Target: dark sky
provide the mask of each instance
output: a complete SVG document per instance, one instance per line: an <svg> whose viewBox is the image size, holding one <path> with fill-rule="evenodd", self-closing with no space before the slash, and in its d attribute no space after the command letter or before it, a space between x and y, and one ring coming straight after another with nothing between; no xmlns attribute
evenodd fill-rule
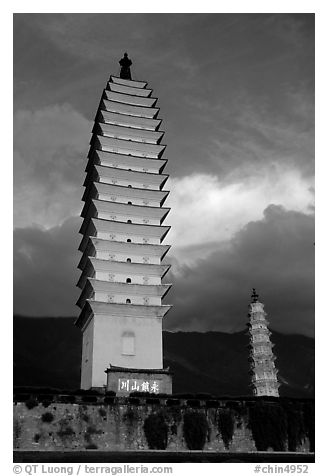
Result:
<svg viewBox="0 0 328 476"><path fill-rule="evenodd" d="M165 156L169 161L166 171L172 176L166 188L172 190L166 205L173 207L166 221L172 228L165 242L173 245L167 258L173 265L167 279L174 285L165 302L175 305L164 322L166 329L238 331L244 328L251 288L256 287L265 306L271 326L277 331L313 335L314 327L314 14L157 14L15 14L14 20L14 312L36 316L78 315L74 304L80 292L74 287L79 275L77 269L82 185L92 123L102 91L110 74L118 74L118 61L126 50L132 58L134 79L147 80L159 101L162 129L166 131L163 142L168 145Z"/></svg>

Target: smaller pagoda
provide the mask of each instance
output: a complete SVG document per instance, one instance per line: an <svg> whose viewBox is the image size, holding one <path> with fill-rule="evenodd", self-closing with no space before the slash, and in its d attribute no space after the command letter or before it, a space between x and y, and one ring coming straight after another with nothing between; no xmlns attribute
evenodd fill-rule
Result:
<svg viewBox="0 0 328 476"><path fill-rule="evenodd" d="M264 305L259 301L259 297L254 288L253 289L249 311L248 333L250 337L250 355L249 359L251 366L250 372L251 376L251 384L253 388L253 392L254 396L270 396L279 397L279 384L277 378L278 371L275 366L274 362L276 358L272 351L274 344L271 343L270 338L271 333L268 328L268 323L264 309Z"/></svg>

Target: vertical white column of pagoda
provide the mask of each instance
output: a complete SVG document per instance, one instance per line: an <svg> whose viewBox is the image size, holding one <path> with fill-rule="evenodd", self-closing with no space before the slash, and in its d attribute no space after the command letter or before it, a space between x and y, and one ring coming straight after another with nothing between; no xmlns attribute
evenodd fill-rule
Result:
<svg viewBox="0 0 328 476"><path fill-rule="evenodd" d="M162 284L162 279L170 267L161 263L170 246L161 244L170 228L162 224L170 209L162 207L169 192L162 189L168 177L162 173L167 161L161 158L166 146L160 144L164 133L158 130L162 121L156 117L160 109L155 106L158 99L151 97L152 90L146 88L147 83L111 77L102 97L95 121L86 170L85 191L82 199L85 203L81 215L84 219L80 231L83 236L79 249L83 253L79 265L82 272L77 285L81 288L81 294L77 304L82 310L76 322L83 332L81 379L81 388L103 388L106 383L105 369L111 368L112 389L124 392L132 391L132 380L149 384L155 392L169 391L168 374L163 368L162 343L162 319L171 307L161 303L171 284Z"/></svg>
<svg viewBox="0 0 328 476"><path fill-rule="evenodd" d="M272 351L274 344L271 343L270 337L271 333L268 328L268 323L264 309L264 305L259 301L255 289L253 289L252 297L252 301L249 307L249 322L248 324L250 340L250 354L252 382L253 392L255 396L274 396L279 397L279 385L277 378L277 370L274 362L276 358Z"/></svg>

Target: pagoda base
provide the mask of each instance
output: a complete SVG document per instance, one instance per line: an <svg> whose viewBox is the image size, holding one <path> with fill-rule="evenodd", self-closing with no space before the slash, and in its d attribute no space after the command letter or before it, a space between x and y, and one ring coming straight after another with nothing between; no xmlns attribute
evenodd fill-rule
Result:
<svg viewBox="0 0 328 476"><path fill-rule="evenodd" d="M172 374L167 367L167 369L136 369L112 366L105 370L107 374L107 382L106 391L114 391L119 396L126 396L133 392L145 392L153 394L172 394Z"/></svg>

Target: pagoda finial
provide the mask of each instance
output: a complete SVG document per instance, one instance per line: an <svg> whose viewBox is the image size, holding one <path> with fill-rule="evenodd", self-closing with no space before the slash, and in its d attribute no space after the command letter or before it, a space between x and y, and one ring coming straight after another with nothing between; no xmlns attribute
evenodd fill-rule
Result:
<svg viewBox="0 0 328 476"><path fill-rule="evenodd" d="M252 288L252 293L251 300L252 298L252 303L254 303L258 302L259 295L256 293L256 289L254 288Z"/></svg>
<svg viewBox="0 0 328 476"><path fill-rule="evenodd" d="M125 79L131 80L132 79L131 76L130 66L132 65L132 61L128 58L128 54L129 53L125 52L123 57L119 62L119 63L121 67L120 74L120 78Z"/></svg>

